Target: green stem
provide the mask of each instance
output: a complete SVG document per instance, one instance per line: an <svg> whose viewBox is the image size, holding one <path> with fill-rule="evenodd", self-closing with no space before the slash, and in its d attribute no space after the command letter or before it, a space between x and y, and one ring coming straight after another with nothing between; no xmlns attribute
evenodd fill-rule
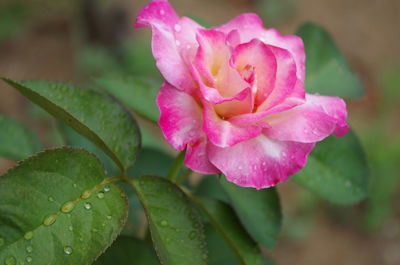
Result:
<svg viewBox="0 0 400 265"><path fill-rule="evenodd" d="M177 185L181 185L190 175L193 171L189 169L186 169L185 172L178 177L176 183Z"/></svg>
<svg viewBox="0 0 400 265"><path fill-rule="evenodd" d="M175 159L172 164L168 173L167 178L171 181L175 183L177 182L177 178L183 164L185 155L185 151L183 151L179 153L179 154Z"/></svg>

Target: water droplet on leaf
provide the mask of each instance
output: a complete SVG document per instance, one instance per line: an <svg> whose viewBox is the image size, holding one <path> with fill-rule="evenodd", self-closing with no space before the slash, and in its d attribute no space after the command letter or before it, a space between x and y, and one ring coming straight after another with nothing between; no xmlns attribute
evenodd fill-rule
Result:
<svg viewBox="0 0 400 265"><path fill-rule="evenodd" d="M33 260L34 259L30 256L27 256L26 258L26 262L31 263Z"/></svg>
<svg viewBox="0 0 400 265"><path fill-rule="evenodd" d="M92 206L91 203L87 202L84 204L84 208L87 210L90 210Z"/></svg>
<svg viewBox="0 0 400 265"><path fill-rule="evenodd" d="M33 236L33 232L30 231L24 234L24 238L27 240L31 239Z"/></svg>
<svg viewBox="0 0 400 265"><path fill-rule="evenodd" d="M5 261L5 265L15 265L16 263L16 259L12 256L10 256L6 258Z"/></svg>
<svg viewBox="0 0 400 265"><path fill-rule="evenodd" d="M104 185L104 192L109 192L111 190L110 186L106 185L105 187Z"/></svg>
<svg viewBox="0 0 400 265"><path fill-rule="evenodd" d="M72 254L72 250L73 251L71 247L70 246L66 246L65 248L64 246L64 253L68 255Z"/></svg>
<svg viewBox="0 0 400 265"><path fill-rule="evenodd" d="M75 203L71 201L70 202L66 202L61 208L61 212L66 213L70 212L74 207L75 205Z"/></svg>
<svg viewBox="0 0 400 265"><path fill-rule="evenodd" d="M161 221L161 226L165 227L168 226L168 221L164 220Z"/></svg>
<svg viewBox="0 0 400 265"><path fill-rule="evenodd" d="M33 251L33 247L31 246L27 246L26 249L27 252L30 253Z"/></svg>
<svg viewBox="0 0 400 265"><path fill-rule="evenodd" d="M97 197L100 199L103 199L104 197L105 196L103 191L101 191L97 193Z"/></svg>

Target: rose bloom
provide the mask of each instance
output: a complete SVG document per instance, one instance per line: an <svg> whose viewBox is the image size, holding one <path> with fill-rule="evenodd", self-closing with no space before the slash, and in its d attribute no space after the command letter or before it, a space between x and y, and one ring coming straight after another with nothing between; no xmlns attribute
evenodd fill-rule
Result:
<svg viewBox="0 0 400 265"><path fill-rule="evenodd" d="M255 14L241 14L226 24L209 29L204 28L189 18L178 16L167 0L153 0L140 11L135 24L136 28L147 27L152 28L152 51L160 71L165 79L157 98L157 104L160 110L159 124L167 141L177 150L186 150L185 165L194 171L205 174L223 173L229 181L244 187L267 188L285 180L305 166L309 154L317 143L333 133L338 137L348 132L346 104L342 99L305 93L304 85L305 73L305 54L302 39L297 36L284 36L274 29L263 28L262 20Z"/></svg>

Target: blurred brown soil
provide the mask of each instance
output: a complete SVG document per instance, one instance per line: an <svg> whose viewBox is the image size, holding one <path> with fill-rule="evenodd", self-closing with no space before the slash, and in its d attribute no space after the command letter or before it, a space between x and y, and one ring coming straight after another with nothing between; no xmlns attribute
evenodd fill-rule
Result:
<svg viewBox="0 0 400 265"><path fill-rule="evenodd" d="M308 21L316 22L326 27L334 37L338 45L347 56L351 65L361 77L367 89L367 97L350 104L351 121L356 130L359 123L368 122L368 117L374 114L374 108L380 93L376 80L385 67L400 62L400 18L400 0L297 0L295 4L295 12L277 27L284 33L292 33L299 24ZM381 232L370 235L353 226L346 226L333 222L323 209L323 205L317 209L314 223L309 234L303 239L297 241L285 238L280 241L273 254L280 265L400 265L400 221L393 220ZM74 38L71 33L71 24L63 19L51 18L32 26L0 46L0 75L18 79L48 79L66 81L77 81L77 75L74 63ZM194 14L214 25L219 24L240 13L254 11L250 1L240 0L174 0L174 5L181 14ZM18 119L33 128L43 139L49 124L38 124L28 119L26 100L14 90L0 82L0 112ZM296 208L296 202L293 195L299 190L293 184L287 183L280 186L284 210L289 212ZM143 0L125 0L125 5L130 12L132 21L139 8L148 2ZM0 173L5 171L13 163L0 159Z"/></svg>

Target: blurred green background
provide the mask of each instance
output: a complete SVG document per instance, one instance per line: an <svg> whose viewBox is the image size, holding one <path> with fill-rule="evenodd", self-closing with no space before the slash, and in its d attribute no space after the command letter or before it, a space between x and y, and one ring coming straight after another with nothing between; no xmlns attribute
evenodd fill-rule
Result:
<svg viewBox="0 0 400 265"><path fill-rule="evenodd" d="M348 101L351 125L360 137L367 152L371 172L370 199L352 207L335 206L320 199L289 181L278 187L282 198L284 218L283 234L272 255L279 264L361 265L400 265L400 177L398 172L400 159L400 54L397 50L400 46L400 0L220 0L170 0L180 14L189 16L206 25L215 25L223 23L242 12L256 12L262 17L267 27L275 27L285 34L293 33L302 23L312 21L325 27L332 35L354 70L360 77L366 89L366 96L359 100ZM0 0L0 75L16 79L49 79L91 85L92 77L105 76L123 73L160 78L150 52L150 30L134 30L132 26L137 12L148 1L136 0ZM57 130L55 121L42 111L33 106L13 89L0 83L0 112L21 121L34 129L47 147L59 145L63 140ZM0 159L0 174L12 166L13 162ZM160 137L158 130L141 120L143 125Z"/></svg>

